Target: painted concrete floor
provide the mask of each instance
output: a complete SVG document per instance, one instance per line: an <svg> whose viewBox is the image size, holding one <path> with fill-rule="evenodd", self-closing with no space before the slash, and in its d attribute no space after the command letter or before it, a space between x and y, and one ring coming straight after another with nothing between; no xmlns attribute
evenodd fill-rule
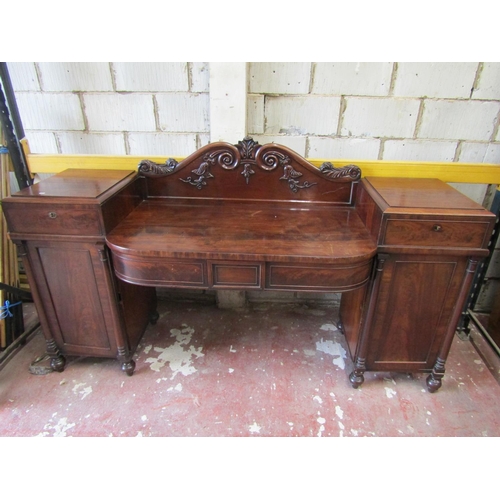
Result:
<svg viewBox="0 0 500 500"><path fill-rule="evenodd" d="M500 385L471 342L455 338L448 361L442 388L435 394L427 393L424 374L367 373L365 383L357 390L351 387L348 380L351 367L343 337L336 328L337 309L293 304L253 304L248 311L222 310L211 304L161 301L159 305L160 319L155 326L148 326L135 357L137 368L132 378L122 374L115 360L91 358L70 358L64 372L34 375L29 372L30 363L44 352L44 341L40 330L0 371L0 436L277 436L337 437L386 436L500 436Z"/></svg>

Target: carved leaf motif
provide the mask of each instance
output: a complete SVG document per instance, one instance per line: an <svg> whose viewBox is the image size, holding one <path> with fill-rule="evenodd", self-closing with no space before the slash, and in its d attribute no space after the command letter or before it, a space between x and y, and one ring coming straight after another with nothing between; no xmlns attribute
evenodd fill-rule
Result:
<svg viewBox="0 0 500 500"><path fill-rule="evenodd" d="M289 188L295 193L297 193L299 189L303 189L312 187L317 184L306 181L301 185L297 178L302 176L303 174L295 170L292 166L287 164L288 159L287 157L284 166L284 175L279 179L288 181Z"/></svg>
<svg viewBox="0 0 500 500"><path fill-rule="evenodd" d="M192 170L192 174L193 173L200 176L206 174L206 171L207 173L209 167L209 163L208 162L204 162L200 164L200 166L196 169ZM213 177L212 175L209 176Z"/></svg>
<svg viewBox="0 0 500 500"><path fill-rule="evenodd" d="M329 178L335 179L342 178L349 178L353 180L357 180L361 178L361 170L358 166L354 165L349 165L342 167L335 167L332 163L328 162L324 162L319 169L322 174Z"/></svg>
<svg viewBox="0 0 500 500"><path fill-rule="evenodd" d="M249 180L251 175L255 174L254 170L251 167L249 163L246 163L245 162L243 171L241 173L245 178L246 184L249 184Z"/></svg>
<svg viewBox="0 0 500 500"><path fill-rule="evenodd" d="M179 163L174 159L170 158L163 164L159 164L150 160L146 159L141 161L138 166L138 171L143 174L148 175L168 175L174 172L177 167Z"/></svg>
<svg viewBox="0 0 500 500"><path fill-rule="evenodd" d="M302 174L294 169L291 165L284 165L284 175L279 179L282 180L287 180L300 177Z"/></svg>
<svg viewBox="0 0 500 500"><path fill-rule="evenodd" d="M243 159L253 159L255 156L254 151L259 144L250 137L246 136L243 140L238 142L238 147L240 151L241 157Z"/></svg>

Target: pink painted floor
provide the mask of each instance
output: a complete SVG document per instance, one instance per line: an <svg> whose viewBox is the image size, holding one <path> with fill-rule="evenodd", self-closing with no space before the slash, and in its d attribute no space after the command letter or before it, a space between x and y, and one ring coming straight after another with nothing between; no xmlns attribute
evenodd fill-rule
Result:
<svg viewBox="0 0 500 500"><path fill-rule="evenodd" d="M323 307L314 308L301 305L255 304L248 311L222 310L213 305L191 302L162 302L159 307L160 319L156 325L148 327L135 357L137 368L132 378L122 374L115 360L70 358L64 372L33 376L29 371L29 364L44 352L44 341L40 331L0 369L0 436L306 436L310 437L399 436L500 436L500 386L496 377L499 368L490 366L474 347L478 342L462 341L456 336L452 347L442 388L435 394L427 393L424 374L367 373L365 383L357 390L349 386L348 375L351 370L343 337L336 328L336 310Z"/></svg>

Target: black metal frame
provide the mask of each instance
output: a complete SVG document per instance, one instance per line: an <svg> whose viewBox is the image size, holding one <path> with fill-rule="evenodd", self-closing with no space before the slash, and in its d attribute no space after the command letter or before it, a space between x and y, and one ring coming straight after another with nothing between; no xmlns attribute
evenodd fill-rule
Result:
<svg viewBox="0 0 500 500"><path fill-rule="evenodd" d="M24 131L18 109L6 62L0 62L0 79L1 83L0 94L0 120L3 127L7 143L5 146L7 147L12 161L16 178L20 189L29 186L33 184L33 179L31 178L24 153L20 144L20 140L24 138Z"/></svg>
<svg viewBox="0 0 500 500"><path fill-rule="evenodd" d="M490 211L496 215L496 220L492 236L488 244L489 256L485 258L477 269L468 299L464 307L459 324L457 328L457 335L462 339L467 341L470 337L470 322L472 321L482 334L487 341L496 352L500 354L500 347L495 344L483 326L479 321L474 312L475 307L481 291L482 285L484 284L487 271L493 256L493 252L496 246L499 237L500 229L500 191L497 190L494 197Z"/></svg>

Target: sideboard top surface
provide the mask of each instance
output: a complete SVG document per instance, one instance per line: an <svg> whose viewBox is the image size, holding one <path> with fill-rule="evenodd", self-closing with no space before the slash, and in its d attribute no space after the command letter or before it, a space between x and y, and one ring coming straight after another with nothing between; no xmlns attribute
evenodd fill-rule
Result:
<svg viewBox="0 0 500 500"><path fill-rule="evenodd" d="M107 242L113 251L132 256L235 259L276 260L314 261L329 263L357 262L369 260L376 252L376 246L356 212L351 208L310 207L299 209L279 204L198 203L172 203L155 201L145 201L116 227L107 237Z"/></svg>
<svg viewBox="0 0 500 500"><path fill-rule="evenodd" d="M73 198L84 199L89 201L107 198L107 194L111 194L110 191L119 186L122 181L125 181L132 177L137 176L135 172L127 170L100 170L68 169L51 177L33 185L23 189L13 194L14 199L35 200L39 201L44 198Z"/></svg>
<svg viewBox="0 0 500 500"><path fill-rule="evenodd" d="M370 183L390 208L417 209L460 210L473 210L486 211L483 207L447 184L437 179L386 178L382 177L365 177L366 181Z"/></svg>

